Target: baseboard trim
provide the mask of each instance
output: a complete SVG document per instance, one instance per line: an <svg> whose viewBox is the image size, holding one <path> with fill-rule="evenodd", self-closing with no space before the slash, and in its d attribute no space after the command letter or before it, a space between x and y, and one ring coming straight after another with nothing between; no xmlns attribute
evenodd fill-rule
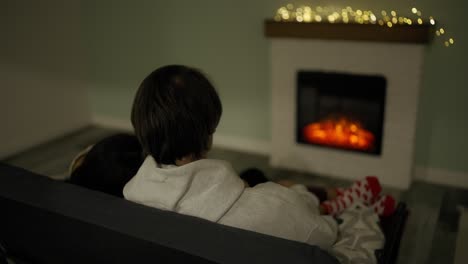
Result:
<svg viewBox="0 0 468 264"><path fill-rule="evenodd" d="M445 169L416 166L414 170L414 179L430 183L444 185L454 187L463 188L468 189L468 173L464 172L454 171Z"/></svg>
<svg viewBox="0 0 468 264"><path fill-rule="evenodd" d="M241 137L232 136L215 133L213 141L213 145L216 147L238 151L256 154L266 155L270 155L271 145L269 141L264 140L252 139ZM133 132L133 128L130 121L128 121L121 119L104 116L97 115L92 117L92 124L106 128L121 130L128 132Z"/></svg>

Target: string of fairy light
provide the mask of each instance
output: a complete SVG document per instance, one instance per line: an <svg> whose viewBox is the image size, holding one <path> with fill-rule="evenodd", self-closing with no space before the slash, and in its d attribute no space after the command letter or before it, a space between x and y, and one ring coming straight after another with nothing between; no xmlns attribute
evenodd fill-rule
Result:
<svg viewBox="0 0 468 264"><path fill-rule="evenodd" d="M285 6L281 6L277 11L274 20L280 22L320 23L340 23L377 24L381 26L385 26L391 28L401 25L414 26L428 24L436 27L436 19L432 16L424 17L421 11L415 7L411 8L411 17L405 16L398 13L395 10L375 12L371 10L367 10L355 9L349 6L345 8L338 8L330 6L304 6L295 7L292 3ZM441 39L444 46L449 47L455 44L454 38L448 34L446 30L442 27L437 27L434 34Z"/></svg>

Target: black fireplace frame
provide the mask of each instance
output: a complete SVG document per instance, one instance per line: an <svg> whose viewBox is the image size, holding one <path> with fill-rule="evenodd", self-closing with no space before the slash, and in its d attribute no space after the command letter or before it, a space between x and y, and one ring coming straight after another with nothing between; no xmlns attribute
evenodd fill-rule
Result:
<svg viewBox="0 0 468 264"><path fill-rule="evenodd" d="M348 151L371 155L381 156L383 149L384 130L385 118L385 113L387 86L387 79L381 75L345 73L336 71L299 70L296 74L296 128L296 143L343 151ZM301 98L299 98L301 86L305 83L312 83L317 85L315 88L319 94L322 92L328 95L335 95L339 97L358 98L370 98L380 106L376 115L381 122L374 131L376 135L375 140L375 149L372 151L367 151L355 149L338 147L307 142L302 139L302 132L300 128L300 117L299 112ZM355 83L354 89L347 89L339 88L345 86L350 83ZM369 86L358 86L358 84L365 78ZM321 83L332 81L336 85L325 85ZM378 89L369 87L372 83L382 88ZM317 113L320 106L316 104Z"/></svg>

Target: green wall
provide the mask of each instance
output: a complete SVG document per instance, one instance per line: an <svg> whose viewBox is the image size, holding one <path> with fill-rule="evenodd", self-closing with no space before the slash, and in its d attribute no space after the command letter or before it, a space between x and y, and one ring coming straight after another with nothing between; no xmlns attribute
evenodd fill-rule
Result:
<svg viewBox="0 0 468 264"><path fill-rule="evenodd" d="M269 42L263 35L263 19L272 17L278 7L288 2L278 0L196 1L141 1L109 0L93 1L83 1L82 9L83 19L83 31L87 51L88 79L92 109L95 115L128 120L133 96L141 80L155 68L168 64L185 64L197 67L206 73L220 92L224 112L217 134L270 141L271 94L269 87ZM468 98L468 78L463 65L468 58L466 49L467 35L464 31L463 11L468 9L468 3L460 0L438 1L433 0L427 1L388 0L382 1L292 1L297 4L332 5L342 6L349 5L359 8L409 10L413 5L442 21L446 30L454 35L457 44L447 49L437 40L427 48L419 111L415 160L417 165L468 172L468 164L465 152L468 148L468 142L465 138L468 133L468 106L465 102Z"/></svg>

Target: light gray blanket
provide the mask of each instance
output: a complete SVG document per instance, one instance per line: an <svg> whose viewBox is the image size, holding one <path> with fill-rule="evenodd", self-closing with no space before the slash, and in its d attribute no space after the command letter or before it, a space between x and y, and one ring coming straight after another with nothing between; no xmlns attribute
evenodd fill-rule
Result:
<svg viewBox="0 0 468 264"><path fill-rule="evenodd" d="M359 203L355 203L341 214L337 218L339 231L338 232L338 239L330 251L342 264L377 264L377 259L375 255L375 251L384 248L385 238L379 224L379 217L371 208Z"/></svg>

